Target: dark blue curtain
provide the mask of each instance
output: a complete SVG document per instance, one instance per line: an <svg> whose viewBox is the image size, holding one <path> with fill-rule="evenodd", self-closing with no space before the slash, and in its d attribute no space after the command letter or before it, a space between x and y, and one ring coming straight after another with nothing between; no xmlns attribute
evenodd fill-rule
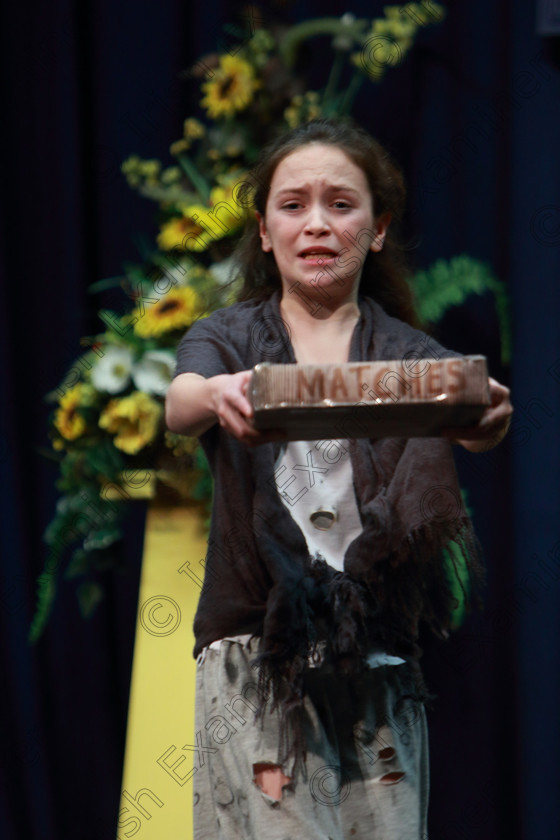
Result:
<svg viewBox="0 0 560 840"><path fill-rule="evenodd" d="M3 202L0 254L3 282L0 312L0 392L3 405L0 438L2 561L0 584L3 761L0 800L0 835L8 839L114 838L119 799L143 528L142 510L131 515L123 548L129 571L106 579L107 598L89 623L80 618L71 582L62 583L51 625L34 649L26 641L34 600L35 579L46 556L41 534L54 511L56 470L37 450L47 446L45 393L55 387L79 350L79 337L96 332L99 300L86 293L90 282L119 273L122 261L137 259L133 236L155 234L154 207L131 192L120 173L119 164L132 153L160 158L181 132L182 119L197 107L197 93L177 77L200 53L217 49L217 25L235 20L238 9L215 0L198 6L177 0L167 3L53 0L36 11L15 4L4 13L1 40ZM456 350L487 354L492 375L511 386L516 416L509 436L500 448L479 457L457 450L457 464L489 566L485 604L445 646L424 639L426 675L436 698L430 716L432 765L431 840L550 840L560 836L557 757L560 746L560 614L559 437L556 432L560 408L560 338L556 311L560 302L560 80L557 39L537 34L537 11L533 2L449 3L447 22L423 33L410 56L378 87L364 86L358 102L358 118L391 149L405 169L410 191L409 234L416 266L463 253L486 261L507 284L512 304L514 351L510 368L500 366L497 318L491 297L477 298L445 317L438 338ZM343 10L309 3L273 2L260 13L288 23ZM324 52L318 42L304 59L310 76L321 84ZM384 3L359 1L347 10L368 18L381 13Z"/></svg>

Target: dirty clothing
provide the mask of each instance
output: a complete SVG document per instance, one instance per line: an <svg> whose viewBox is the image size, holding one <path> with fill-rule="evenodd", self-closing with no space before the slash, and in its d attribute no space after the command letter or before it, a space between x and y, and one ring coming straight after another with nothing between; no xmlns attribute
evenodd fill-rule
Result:
<svg viewBox="0 0 560 840"><path fill-rule="evenodd" d="M475 567L478 553L471 522L462 500L449 441L439 438L364 438L351 410L341 426L341 437L350 439L348 447L362 529L344 553L342 573L311 565L306 539L280 498L274 475L282 444L270 443L252 448L243 445L216 423L199 437L214 478L213 508L203 587L194 623L195 656L212 641L240 632L260 635L262 660L270 670L285 677L314 641L313 629L320 614L324 624L317 637L326 632L334 656L361 658L360 641L382 642L393 655L414 656L419 623L423 621L439 633L448 629L454 600L442 554L452 539L467 564ZM266 301L246 301L218 311L192 325L178 347L176 375L190 371L206 377L235 373L263 362L290 364L297 361L279 309L279 292ZM359 299L360 316L351 338L349 361L393 360L395 377L404 371L419 377L431 368L425 357L438 359L460 355L442 347L424 333L386 314L380 305L368 297Z"/></svg>
<svg viewBox="0 0 560 840"><path fill-rule="evenodd" d="M293 767L285 764L282 771L292 778L278 802L263 792L253 780L253 764L278 763L279 712L267 713L261 722L254 719L259 700L255 671L250 666L257 652L258 638L242 643L224 638L219 645L205 649L197 667L196 731L199 748L194 777L194 840L301 840L425 840L428 793L428 749L424 707L415 701L408 664L390 665L364 670L361 676L343 678L327 666L309 668L306 673L306 688L304 733L308 751L305 769L292 777Z"/></svg>
<svg viewBox="0 0 560 840"><path fill-rule="evenodd" d="M478 551L471 523L461 497L449 442L438 438L364 438L350 410L339 437L346 441L358 517L343 556L329 562L313 554L303 531L283 500L286 483L277 471L290 468L293 458L283 463L280 442L247 448L216 423L200 437L214 480L214 499L204 583L194 623L195 654L198 658L196 715L197 763L193 779L195 840L297 840L425 840L428 791L427 741L417 643L419 625L422 621L438 633L447 632L454 598L443 554L451 540L469 568L477 568ZM216 312L191 327L178 348L176 375L190 371L207 377L247 370L262 361L293 365L296 361L275 294L266 301L247 301ZM424 359L457 356L409 325L387 315L375 300L359 298L360 317L353 331L349 355L359 376L360 361L390 360L396 376L401 368L418 377L431 367ZM276 802L253 781L253 765L277 764L291 781ZM390 664L368 668L372 652L390 658ZM322 445L321 457L335 458L335 440ZM336 514L349 509L344 495L338 501ZM292 467L299 476L308 453Z"/></svg>

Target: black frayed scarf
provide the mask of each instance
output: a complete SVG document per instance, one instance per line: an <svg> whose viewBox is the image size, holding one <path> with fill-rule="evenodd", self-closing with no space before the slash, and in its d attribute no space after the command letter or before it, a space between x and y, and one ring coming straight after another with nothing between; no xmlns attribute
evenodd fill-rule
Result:
<svg viewBox="0 0 560 840"><path fill-rule="evenodd" d="M273 475L280 444L268 444L248 450L216 426L201 439L217 479L210 545L220 544L220 532L228 506L235 509L235 518L252 524L250 540L243 540L243 559L238 549L232 564L244 580L236 592L234 573L220 574L220 554L209 550L206 579L195 621L196 651L216 638L250 631L261 638L256 662L263 709L281 708L283 723L281 761L305 758L302 730L304 679L310 657L321 643L326 662L346 676L360 673L369 650L376 644L416 665L419 653L416 641L422 621L441 637L448 634L454 601L443 552L453 542L456 550L449 555L463 558L473 580L483 579L479 546L461 496L449 441L437 438L387 438L376 440L357 438L349 441L355 491L363 529L346 550L343 573L308 555L305 537L280 500ZM407 353L438 358L458 355L427 341L425 334L386 314L377 303L367 297L359 301L361 316L352 335L349 361L401 360ZM244 341L223 341L221 351L231 372L252 367L259 362L295 363L295 357L280 313L278 293L266 302L238 308L239 329ZM231 597L247 602L247 623L231 624ZM417 667L416 696L423 696L423 684ZM258 582L249 590L247 573Z"/></svg>

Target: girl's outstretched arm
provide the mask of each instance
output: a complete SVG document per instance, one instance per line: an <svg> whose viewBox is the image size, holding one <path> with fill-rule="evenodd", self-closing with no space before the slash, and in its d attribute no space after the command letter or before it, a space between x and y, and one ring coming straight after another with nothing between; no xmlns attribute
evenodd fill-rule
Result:
<svg viewBox="0 0 560 840"><path fill-rule="evenodd" d="M246 392L253 371L247 370L232 374L221 374L207 379L196 373L184 373L177 376L168 389L166 400L166 422L169 429L176 433L191 436L199 436L217 422L229 433L247 445L254 446L282 437L276 432L258 432L252 424L253 409Z"/></svg>

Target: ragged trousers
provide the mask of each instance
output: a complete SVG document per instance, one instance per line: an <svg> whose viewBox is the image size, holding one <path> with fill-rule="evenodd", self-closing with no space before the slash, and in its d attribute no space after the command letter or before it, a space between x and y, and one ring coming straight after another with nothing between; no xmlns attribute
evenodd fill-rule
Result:
<svg viewBox="0 0 560 840"><path fill-rule="evenodd" d="M254 720L259 701L256 672L250 666L257 652L258 638L244 643L223 639L217 649L207 648L197 668L196 723L198 751L193 778L195 840L382 840L427 840L427 810L429 783L427 733L424 707L414 696L409 664L389 665L365 670L351 679L324 666L307 670L304 727L307 758L303 772L288 763L280 766L290 780L283 788L279 800L265 794L254 779L254 767L261 764L279 765L279 712L266 711L263 720Z"/></svg>

